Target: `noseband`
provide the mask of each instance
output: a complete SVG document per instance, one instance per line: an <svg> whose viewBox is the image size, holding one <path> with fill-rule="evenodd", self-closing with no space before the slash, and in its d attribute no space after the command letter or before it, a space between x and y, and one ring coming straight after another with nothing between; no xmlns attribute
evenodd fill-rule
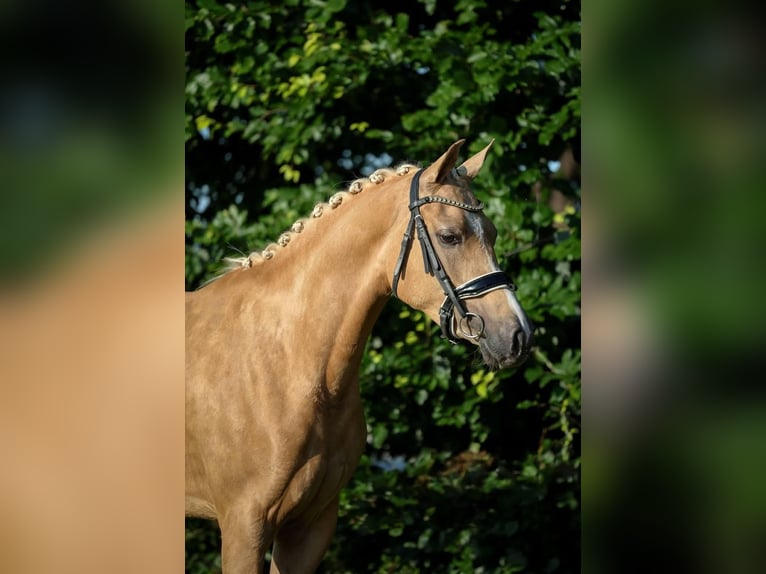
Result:
<svg viewBox="0 0 766 574"><path fill-rule="evenodd" d="M476 213L482 211L484 205L480 202L475 206L438 196L419 197L419 182L423 169L416 173L411 182L409 208L411 216L403 237L400 253L394 271L392 287L394 296L398 296L397 291L398 282L412 242L412 231L417 228L417 235L421 248L426 273L435 277L446 295L439 312L442 335L452 343L458 343L458 337L454 328L454 309L459 313L458 329L463 337L472 340L478 340L484 332L484 320L480 316L468 311L463 303L465 299L477 298L496 289L517 289L508 277L503 271L492 272L477 277L457 287L454 287L440 261L431 241L420 211L421 206L430 203L440 203ZM476 334L472 331L470 323L473 319L478 320L479 328Z"/></svg>

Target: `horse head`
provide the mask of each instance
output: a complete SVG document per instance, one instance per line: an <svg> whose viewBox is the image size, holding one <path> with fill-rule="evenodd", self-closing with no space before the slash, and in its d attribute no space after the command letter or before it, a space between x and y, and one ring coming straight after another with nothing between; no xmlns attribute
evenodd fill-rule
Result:
<svg viewBox="0 0 766 574"><path fill-rule="evenodd" d="M515 295L515 286L499 266L494 250L497 230L483 212L482 207L469 186L480 170L492 143L454 169L464 139L453 144L436 162L406 180L409 184L408 210L402 210L398 222L405 230L395 265L391 288L395 295L409 305L422 311L441 326L443 336L451 341L466 340L478 346L486 363L494 369L520 365L526 358L531 347L533 329Z"/></svg>

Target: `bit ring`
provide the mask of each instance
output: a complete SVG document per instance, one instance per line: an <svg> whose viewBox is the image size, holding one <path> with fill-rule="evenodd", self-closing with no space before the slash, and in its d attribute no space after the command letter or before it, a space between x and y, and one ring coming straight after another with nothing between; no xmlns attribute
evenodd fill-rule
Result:
<svg viewBox="0 0 766 574"><path fill-rule="evenodd" d="M483 335L485 324L482 317L472 312L467 312L465 316L459 317L458 326L460 333L464 338L475 341L479 339ZM478 334L473 334L470 328L470 320L473 318L477 319L480 323Z"/></svg>

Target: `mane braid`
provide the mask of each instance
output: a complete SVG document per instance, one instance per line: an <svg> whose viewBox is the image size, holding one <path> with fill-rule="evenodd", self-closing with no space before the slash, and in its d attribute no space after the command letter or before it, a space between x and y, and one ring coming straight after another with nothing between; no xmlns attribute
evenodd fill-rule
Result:
<svg viewBox="0 0 766 574"><path fill-rule="evenodd" d="M288 246L295 235L303 232L307 226L311 226L314 220L319 218L327 211L337 209L344 202L368 188L376 186L392 176L403 176L419 166L408 163L404 163L394 168L382 168L375 171L367 178L354 179L348 186L346 190L337 192L331 196L327 202L321 202L316 205L309 216L298 220L291 225L289 230L284 231L275 242L270 243L260 251L254 251L243 257L224 257L225 266L222 273L204 283L209 283L232 271L249 269L255 265L264 263L274 258L280 251Z"/></svg>

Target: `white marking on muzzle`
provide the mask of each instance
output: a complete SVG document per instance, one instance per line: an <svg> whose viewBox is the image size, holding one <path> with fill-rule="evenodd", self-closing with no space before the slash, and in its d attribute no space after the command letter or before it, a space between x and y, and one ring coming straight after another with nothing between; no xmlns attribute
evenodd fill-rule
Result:
<svg viewBox="0 0 766 574"><path fill-rule="evenodd" d="M494 251L491 246L487 244L486 239L479 215L467 212L466 217L474 232L478 238L487 255L489 267L493 271L502 271L498 264ZM509 304L520 325L524 332L527 339L532 335L532 327L514 292L509 289L503 289Z"/></svg>
<svg viewBox="0 0 766 574"><path fill-rule="evenodd" d="M514 292L506 289L505 292L507 299L517 318L521 327L525 333L527 340L532 334L532 328L526 315L516 297Z"/></svg>

